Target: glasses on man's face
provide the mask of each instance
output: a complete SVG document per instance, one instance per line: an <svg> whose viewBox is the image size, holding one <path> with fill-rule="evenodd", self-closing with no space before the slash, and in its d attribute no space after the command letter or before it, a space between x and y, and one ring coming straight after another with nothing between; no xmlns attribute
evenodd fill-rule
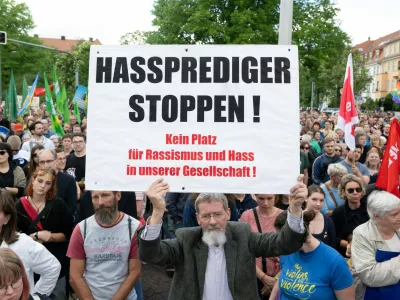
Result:
<svg viewBox="0 0 400 300"><path fill-rule="evenodd" d="M53 160L47 160L39 161L39 165L44 166L42 165L50 164L54 162L54 158Z"/></svg>
<svg viewBox="0 0 400 300"><path fill-rule="evenodd" d="M8 152L6 150L0 150L0 155L4 155Z"/></svg>
<svg viewBox="0 0 400 300"><path fill-rule="evenodd" d="M11 286L13 290L17 289L21 287L23 283L22 277L12 283L8 285L0 285L0 296L5 295L7 291L9 286Z"/></svg>
<svg viewBox="0 0 400 300"><path fill-rule="evenodd" d="M356 187L358 188L349 188L347 189L347 193L352 194L353 194L355 190L357 193L361 193L362 192L362 188L360 187Z"/></svg>
<svg viewBox="0 0 400 300"><path fill-rule="evenodd" d="M309 147L301 147L301 150L309 150Z"/></svg>
<svg viewBox="0 0 400 300"><path fill-rule="evenodd" d="M205 214L200 216L201 220L207 222L211 220L211 216L212 217L216 220L218 220L222 218L224 214L225 213L219 212L211 214Z"/></svg>

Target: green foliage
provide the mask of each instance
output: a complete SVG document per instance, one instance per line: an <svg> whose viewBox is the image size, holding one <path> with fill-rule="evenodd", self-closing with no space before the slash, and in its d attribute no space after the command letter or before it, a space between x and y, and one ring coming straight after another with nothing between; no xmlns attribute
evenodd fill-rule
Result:
<svg viewBox="0 0 400 300"><path fill-rule="evenodd" d="M140 44L144 42L150 44L276 44L278 40L279 12L279 0L156 0L152 13L154 17L153 24L158 30L150 32L138 32L128 33L121 38L121 44ZM294 4L292 41L294 45L298 45L300 62L300 99L302 105L309 106L311 99L311 82L315 80L315 106L324 98L334 102L340 99L340 90L343 82L347 56L350 52L350 40L347 34L340 29L337 17L339 10L331 0L295 0ZM355 59L355 73L360 71L360 76L356 75L354 81L356 94L363 89L369 82L366 71L357 64L362 61ZM334 85L330 77L334 77Z"/></svg>
<svg viewBox="0 0 400 300"><path fill-rule="evenodd" d="M2 85L3 97L6 88L10 81L11 70L13 70L15 78L18 94L22 94L22 88L23 76L25 76L29 85L31 85L35 78L37 73L41 73L44 71L49 71L55 60L56 54L50 51L8 41L7 45L0 45L1 56L2 60ZM8 38L14 39L41 45L41 41L36 37L30 37L27 33L35 27L29 8L25 3L17 3L13 0L0 0L0 29L7 32ZM43 80L41 77L38 86L43 86Z"/></svg>
<svg viewBox="0 0 400 300"><path fill-rule="evenodd" d="M69 97L71 101L75 91L75 64L73 59L69 55L63 54L65 55L60 55L57 59L56 66L59 78L60 85L66 87L68 97ZM79 84L88 87L89 69L89 64L90 50L91 42L81 40L73 49L72 54L76 59L78 63L79 73Z"/></svg>

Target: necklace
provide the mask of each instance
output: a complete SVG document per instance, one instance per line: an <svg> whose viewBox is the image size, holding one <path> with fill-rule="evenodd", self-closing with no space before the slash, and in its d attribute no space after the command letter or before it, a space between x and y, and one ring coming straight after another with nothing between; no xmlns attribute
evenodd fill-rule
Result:
<svg viewBox="0 0 400 300"><path fill-rule="evenodd" d="M36 207L36 210L38 214L40 210L40 209L45 203L47 201L43 202L40 206L39 204L39 207L36 205L32 198L30 198L31 203Z"/></svg>

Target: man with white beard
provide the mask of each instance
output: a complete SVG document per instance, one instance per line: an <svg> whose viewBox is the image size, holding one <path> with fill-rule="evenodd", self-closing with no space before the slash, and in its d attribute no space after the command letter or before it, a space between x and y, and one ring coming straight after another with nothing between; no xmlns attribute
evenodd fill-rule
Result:
<svg viewBox="0 0 400 300"><path fill-rule="evenodd" d="M196 216L200 227L184 228L176 230L176 239L160 241L160 234L162 219L166 206L164 195L169 191L169 185L163 179L159 179L152 184L146 193L153 205L153 213L141 236L139 247L139 256L141 260L147 263L163 265L168 264L175 266L175 274L169 295L170 299L236 300L258 299L257 285L255 267L255 257L274 257L294 253L300 249L307 235L302 218L302 211L301 206L307 196L307 187L302 183L303 175L299 175L298 184L289 191L291 197L287 222L283 229L278 233L253 233L247 223L229 222L230 212L227 199L223 194L211 193L201 193L195 201Z"/></svg>

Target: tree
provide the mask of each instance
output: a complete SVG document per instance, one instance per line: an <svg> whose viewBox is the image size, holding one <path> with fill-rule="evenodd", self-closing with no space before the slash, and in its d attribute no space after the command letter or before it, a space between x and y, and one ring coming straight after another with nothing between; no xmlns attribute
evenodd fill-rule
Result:
<svg viewBox="0 0 400 300"><path fill-rule="evenodd" d="M65 86L68 94L71 99L75 92L75 64L73 59L68 55L60 55L57 59L56 65L57 71L61 85ZM88 87L89 70L89 66L90 48L91 44L89 41L85 41L81 40L78 44L74 46L72 54L76 59L78 63L79 73L79 84Z"/></svg>
<svg viewBox="0 0 400 300"><path fill-rule="evenodd" d="M153 24L158 30L141 34L147 44L276 44L278 40L279 12L280 0L156 0L152 13L154 17ZM299 47L300 69L300 95L302 104L308 107L311 99L311 82L316 81L316 101L331 95L326 91L327 85L319 77L323 68L327 73L336 66L345 53L349 53L350 45L350 40L347 34L340 29L337 17L339 9L331 0L298 0L294 2L293 23L293 43ZM133 43L137 43L139 39L135 32L124 36L132 35ZM345 67L341 72L343 77Z"/></svg>
<svg viewBox="0 0 400 300"><path fill-rule="evenodd" d="M1 45L2 73L2 90L4 91L10 80L11 69L13 70L16 81L17 89L21 94L23 76L25 76L30 85L35 78L36 74L45 71L50 71L55 59L56 54L50 51L29 46L17 44L10 41L5 45ZM28 34L35 26L29 9L26 4L22 3L17 4L14 0L0 0L0 29L7 32L8 38L19 40L41 45L41 41L36 37L30 37ZM41 85L42 81L38 84Z"/></svg>
<svg viewBox="0 0 400 300"><path fill-rule="evenodd" d="M128 33L124 35L120 38L120 44L123 45L127 45L131 44L138 45L142 45L146 43L146 37L147 39L146 32L137 30L131 33Z"/></svg>
<svg viewBox="0 0 400 300"><path fill-rule="evenodd" d="M319 85L323 97L330 100L331 107L339 107L341 96L341 90L343 86L348 56L351 51L349 48L343 51L339 57L337 57L336 63L332 65L323 65L320 71L319 78ZM353 80L354 90L353 92L356 97L369 85L372 79L368 74L368 70L364 66L362 58L357 52L352 53L353 63Z"/></svg>

